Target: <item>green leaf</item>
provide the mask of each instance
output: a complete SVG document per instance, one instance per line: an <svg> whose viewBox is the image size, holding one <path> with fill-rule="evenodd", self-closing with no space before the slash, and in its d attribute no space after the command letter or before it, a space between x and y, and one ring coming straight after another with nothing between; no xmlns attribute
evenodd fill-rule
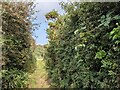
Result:
<svg viewBox="0 0 120 90"><path fill-rule="evenodd" d="M76 30L75 30L74 34L78 34L76 33L80 30L78 29Z"/></svg>
<svg viewBox="0 0 120 90"><path fill-rule="evenodd" d="M86 33L80 33L80 37L83 37L85 34Z"/></svg>
<svg viewBox="0 0 120 90"><path fill-rule="evenodd" d="M86 29L86 26L81 28L82 30Z"/></svg>
<svg viewBox="0 0 120 90"><path fill-rule="evenodd" d="M113 36L112 40L114 40L120 37L119 36L118 34L117 34Z"/></svg>
<svg viewBox="0 0 120 90"><path fill-rule="evenodd" d="M104 19L105 18L105 14L104 16L103 14L101 18Z"/></svg>
<svg viewBox="0 0 120 90"><path fill-rule="evenodd" d="M77 46L81 47L85 47L85 44L80 44Z"/></svg>
<svg viewBox="0 0 120 90"><path fill-rule="evenodd" d="M117 20L120 19L120 16L118 15L114 16L113 18Z"/></svg>
<svg viewBox="0 0 120 90"><path fill-rule="evenodd" d="M112 30L110 33L110 35L113 35L115 32L115 30Z"/></svg>
<svg viewBox="0 0 120 90"><path fill-rule="evenodd" d="M102 51L97 52L95 58L102 59L104 56L105 58L106 52L104 50L100 50Z"/></svg>
<svg viewBox="0 0 120 90"><path fill-rule="evenodd" d="M108 75L116 75L116 73L111 70L109 72L108 70Z"/></svg>

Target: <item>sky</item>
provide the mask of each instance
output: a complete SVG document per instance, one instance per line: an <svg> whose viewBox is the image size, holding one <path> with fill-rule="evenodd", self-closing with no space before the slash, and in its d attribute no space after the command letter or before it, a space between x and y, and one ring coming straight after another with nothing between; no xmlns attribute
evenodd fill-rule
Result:
<svg viewBox="0 0 120 90"><path fill-rule="evenodd" d="M36 4L35 10L39 11L38 10L40 11L35 14L37 17L36 21L34 22L38 22L36 23L40 24L40 26L38 30L36 29L33 33L33 38L35 39L37 46L38 44L43 45L47 44L48 41L47 36L46 29L48 28L48 24L46 18L45 19L45 14L53 10L54 9L58 11L58 13L63 14L64 12L61 8L60 4L59 6L59 1L57 0L44 0L46 1L40 0L36 0L37 6ZM37 37L38 38L35 37L36 35Z"/></svg>

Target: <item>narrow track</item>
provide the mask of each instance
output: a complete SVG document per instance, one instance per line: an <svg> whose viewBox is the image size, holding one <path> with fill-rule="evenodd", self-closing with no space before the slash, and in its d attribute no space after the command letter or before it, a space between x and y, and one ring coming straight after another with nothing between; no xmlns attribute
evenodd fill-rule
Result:
<svg viewBox="0 0 120 90"><path fill-rule="evenodd" d="M46 70L45 69L45 64L44 60L37 60L37 67L34 73L30 75L30 78L33 80L30 82L30 86L28 87L33 88L49 88L50 87L49 82L49 81Z"/></svg>

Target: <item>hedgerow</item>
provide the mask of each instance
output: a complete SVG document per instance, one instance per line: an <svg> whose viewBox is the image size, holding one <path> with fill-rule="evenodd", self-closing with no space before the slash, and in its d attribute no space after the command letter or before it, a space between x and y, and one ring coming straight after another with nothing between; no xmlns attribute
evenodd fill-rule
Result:
<svg viewBox="0 0 120 90"><path fill-rule="evenodd" d="M33 72L35 69L36 63L36 59L33 55L33 46L34 42L31 34L34 27L34 23L31 22L31 18L32 20L34 19L34 15L35 11L33 9L34 4L31 2L16 2L18 3L12 2L1 2L2 6L2 10L3 12L1 16L2 16L2 34L4 42L3 41L2 50L2 61L4 62L4 66L3 66L2 70L5 71L2 76L2 89L17 88L23 88L28 86L28 83L26 83L28 78L27 74Z"/></svg>
<svg viewBox="0 0 120 90"><path fill-rule="evenodd" d="M56 87L73 88L111 88L109 89L115 88L119 88L120 86L120 81L119 77L120 69L119 67L120 63L120 30L119 26L120 20L120 2L100 2L92 3L88 2L82 3L74 2L76 3L61 3L63 9L65 10L66 14L64 15L59 15L53 19L54 16L50 16L52 15L57 14L52 11L51 13L46 14L47 19L53 21L50 21L49 28L47 29L49 42L45 58L48 72L52 82L52 86Z"/></svg>

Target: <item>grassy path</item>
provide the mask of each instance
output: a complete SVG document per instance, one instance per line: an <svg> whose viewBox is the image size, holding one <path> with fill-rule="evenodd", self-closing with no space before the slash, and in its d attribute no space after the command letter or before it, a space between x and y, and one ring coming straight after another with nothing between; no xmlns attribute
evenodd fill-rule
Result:
<svg viewBox="0 0 120 90"><path fill-rule="evenodd" d="M32 78L32 80L29 87L32 88L49 88L50 87L48 78L47 73L44 66L45 66L45 64L44 60L37 60L37 67L34 73L30 75L30 78Z"/></svg>

